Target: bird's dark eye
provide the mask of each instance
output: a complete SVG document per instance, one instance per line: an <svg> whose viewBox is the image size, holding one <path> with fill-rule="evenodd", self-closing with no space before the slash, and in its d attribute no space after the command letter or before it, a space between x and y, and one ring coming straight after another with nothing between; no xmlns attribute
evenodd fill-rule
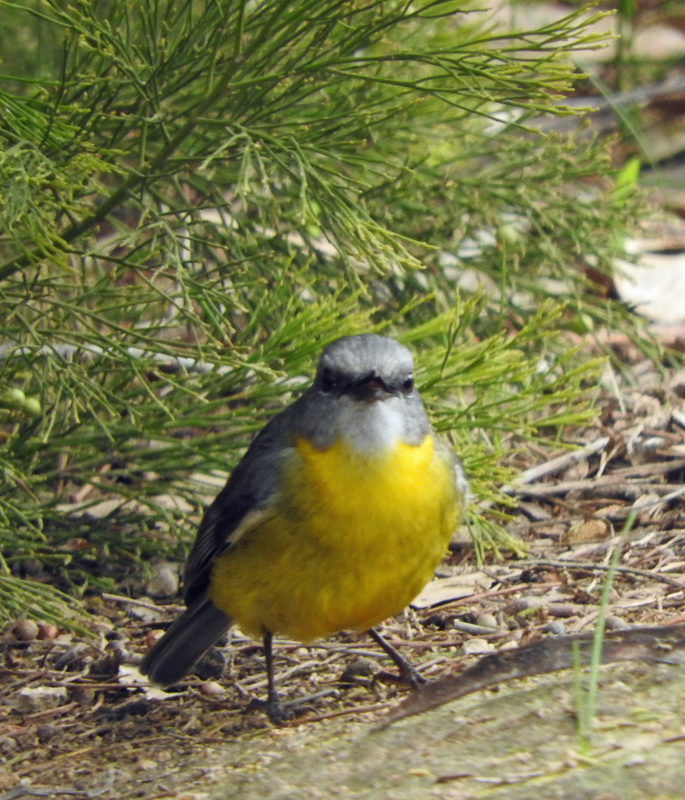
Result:
<svg viewBox="0 0 685 800"><path fill-rule="evenodd" d="M326 393L330 392L336 389L338 382L336 375L329 368L324 368L321 374L320 383L320 387L323 392Z"/></svg>
<svg viewBox="0 0 685 800"><path fill-rule="evenodd" d="M404 380L402 384L401 389L404 394L410 394L414 387L414 381L411 375Z"/></svg>

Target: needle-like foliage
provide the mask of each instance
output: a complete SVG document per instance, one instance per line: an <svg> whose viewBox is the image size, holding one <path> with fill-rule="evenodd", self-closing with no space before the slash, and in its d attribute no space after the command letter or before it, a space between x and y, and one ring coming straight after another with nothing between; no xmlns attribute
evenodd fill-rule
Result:
<svg viewBox="0 0 685 800"><path fill-rule="evenodd" d="M604 150L594 141L536 133L536 121L570 87L573 76L563 54L597 44L579 12L537 30L496 34L467 2L296 0L152 0L145 2L35 0L19 3L0 0L2 70L0 77L0 469L0 524L8 573L37 558L61 571L66 581L86 586L114 578L112 563L160 554L180 558L201 505L215 492L188 477L230 471L256 430L298 392L323 346L342 334L372 330L397 335L417 352L419 384L439 429L453 437L479 496L494 500L502 434L514 431L529 439L586 418L583 383L594 369L557 340L562 329L623 316L587 283L581 265L609 271L618 231L631 219L630 201L612 199ZM485 289L475 295L458 289L471 270ZM102 519L102 497L122 500L110 518ZM555 278L555 301L539 306ZM91 574L68 569L76 555ZM89 501L100 511L82 515Z"/></svg>

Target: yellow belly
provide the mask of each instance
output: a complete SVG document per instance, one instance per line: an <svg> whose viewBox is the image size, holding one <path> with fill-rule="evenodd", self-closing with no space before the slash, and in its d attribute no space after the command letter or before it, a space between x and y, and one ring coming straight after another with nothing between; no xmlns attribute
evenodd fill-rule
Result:
<svg viewBox="0 0 685 800"><path fill-rule="evenodd" d="M284 471L284 488L273 507L226 553L215 561L209 595L213 601L245 630L258 636L266 630L306 642L345 629L366 629L399 612L421 591L443 556L459 516L459 503L451 460L437 450L430 434L419 447L401 444L396 451L373 458L353 453L341 442L324 451L316 451L306 440L300 440Z"/></svg>

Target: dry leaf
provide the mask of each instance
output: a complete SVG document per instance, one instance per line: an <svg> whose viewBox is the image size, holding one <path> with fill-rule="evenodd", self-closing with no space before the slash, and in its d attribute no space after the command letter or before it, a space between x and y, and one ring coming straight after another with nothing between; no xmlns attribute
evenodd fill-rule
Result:
<svg viewBox="0 0 685 800"><path fill-rule="evenodd" d="M607 522L601 519L589 519L571 526L560 538L560 544L575 544L606 539L610 534L610 527Z"/></svg>

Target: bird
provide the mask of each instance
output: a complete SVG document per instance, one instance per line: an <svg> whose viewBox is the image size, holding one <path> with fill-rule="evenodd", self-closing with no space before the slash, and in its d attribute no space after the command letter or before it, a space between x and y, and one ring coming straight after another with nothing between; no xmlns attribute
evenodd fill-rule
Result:
<svg viewBox="0 0 685 800"><path fill-rule="evenodd" d="M281 724L287 716L275 686L272 638L279 634L305 643L346 630L367 631L395 663L404 679L416 688L424 679L374 627L400 612L419 594L444 556L469 496L468 482L459 459L432 428L415 383L412 353L395 339L373 333L344 336L330 343L320 355L314 380L301 396L270 420L252 442L218 495L205 511L185 567L184 588L185 609L147 653L139 669L152 682L165 687L179 682L203 655L235 623L247 634L263 640L268 688L266 711L273 724Z"/></svg>

